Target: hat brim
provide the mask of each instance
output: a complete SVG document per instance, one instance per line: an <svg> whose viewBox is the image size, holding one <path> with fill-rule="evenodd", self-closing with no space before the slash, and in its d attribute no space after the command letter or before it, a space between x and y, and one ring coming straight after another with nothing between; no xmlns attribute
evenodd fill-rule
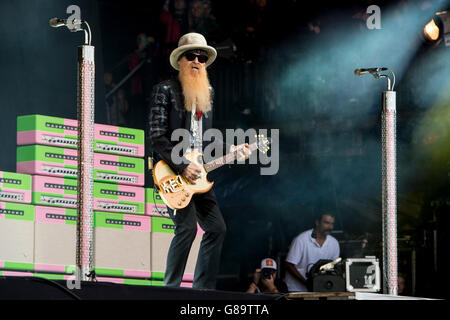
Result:
<svg viewBox="0 0 450 320"><path fill-rule="evenodd" d="M276 270L278 269L274 266L261 266L261 269L271 269Z"/></svg>
<svg viewBox="0 0 450 320"><path fill-rule="evenodd" d="M171 55L170 56L170 63L173 68L177 70L179 70L178 60L184 52L192 50L199 49L206 51L208 54L208 59L206 62L206 67L207 67L212 64L215 60L217 56L217 52L213 47L209 46L201 46L193 44L191 45L187 45L181 46L172 51Z"/></svg>

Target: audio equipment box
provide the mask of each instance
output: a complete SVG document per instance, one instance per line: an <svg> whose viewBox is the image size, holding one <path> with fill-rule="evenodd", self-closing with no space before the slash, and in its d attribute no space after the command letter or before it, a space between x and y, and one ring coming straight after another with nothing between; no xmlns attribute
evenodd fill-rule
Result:
<svg viewBox="0 0 450 320"><path fill-rule="evenodd" d="M27 203L31 203L31 175L27 174L15 173L10 172L0 171L0 201L12 202Z"/></svg>
<svg viewBox="0 0 450 320"><path fill-rule="evenodd" d="M159 194L157 190L153 188L145 188L145 209L146 215L155 216L160 216L168 218L170 218L167 206L165 204Z"/></svg>
<svg viewBox="0 0 450 320"><path fill-rule="evenodd" d="M145 214L145 192L144 187L131 186L127 185L94 182L94 210L99 211L115 212L135 214ZM34 175L32 178L32 203L38 205L64 207L69 208L77 208L77 186L78 182L76 179Z"/></svg>
<svg viewBox="0 0 450 320"><path fill-rule="evenodd" d="M22 270L29 271L34 269L34 241L35 209L34 205L20 203L4 202L0 202L0 269L12 271L17 270Z"/></svg>
<svg viewBox="0 0 450 320"><path fill-rule="evenodd" d="M34 271L39 272L49 272L65 274L71 274L74 272L76 263L76 236L77 212L75 209L43 206L35 206L35 213L34 260Z"/></svg>
<svg viewBox="0 0 450 320"><path fill-rule="evenodd" d="M352 292L376 292L380 291L381 277L379 262L377 258L373 257L367 257L365 258L349 258L345 260L345 269L346 287L347 291Z"/></svg>
<svg viewBox="0 0 450 320"><path fill-rule="evenodd" d="M151 222L149 216L99 212L95 212L95 230L94 234L95 240L94 263L96 275L101 277L126 278L139 278L150 279L151 262Z"/></svg>
<svg viewBox="0 0 450 320"><path fill-rule="evenodd" d="M77 178L78 164L77 150L72 149L37 145L30 145L26 146L17 146L17 156L16 171L22 173L54 176L68 178ZM98 153L94 153L94 180L98 182L105 182L140 186L144 186L144 159L138 158Z"/></svg>
<svg viewBox="0 0 450 320"><path fill-rule="evenodd" d="M39 115L25 115L17 117L17 145L31 145L36 144L69 148L77 148L78 134L78 120ZM115 154L136 157L144 157L144 130L128 128L99 124L94 124L94 151L97 152Z"/></svg>

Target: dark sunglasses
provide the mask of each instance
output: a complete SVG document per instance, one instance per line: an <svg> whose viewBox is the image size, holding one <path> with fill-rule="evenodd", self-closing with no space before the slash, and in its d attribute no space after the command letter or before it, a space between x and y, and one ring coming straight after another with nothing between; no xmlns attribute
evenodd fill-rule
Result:
<svg viewBox="0 0 450 320"><path fill-rule="evenodd" d="M199 63L204 63L208 60L208 56L203 55L199 55L191 52L187 52L189 53L185 53L184 55L188 61L194 61L196 57L197 58Z"/></svg>

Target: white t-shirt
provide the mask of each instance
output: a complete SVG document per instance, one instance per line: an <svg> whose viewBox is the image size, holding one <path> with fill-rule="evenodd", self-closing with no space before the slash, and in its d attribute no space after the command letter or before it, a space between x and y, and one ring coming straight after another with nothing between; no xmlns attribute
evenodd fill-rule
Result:
<svg viewBox="0 0 450 320"><path fill-rule="evenodd" d="M339 242L332 236L328 235L322 246L317 243L316 239L311 236L313 229L311 229L301 233L292 240L286 260L288 262L294 264L297 269L302 276L307 279L306 274L309 270L318 260L323 259L334 260L338 258L340 254ZM287 286L289 292L306 292L309 290L298 279L286 271L285 278L284 280Z"/></svg>

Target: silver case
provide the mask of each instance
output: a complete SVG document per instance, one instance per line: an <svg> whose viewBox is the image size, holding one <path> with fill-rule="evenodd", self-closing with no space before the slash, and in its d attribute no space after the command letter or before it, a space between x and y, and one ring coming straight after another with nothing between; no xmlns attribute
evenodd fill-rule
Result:
<svg viewBox="0 0 450 320"><path fill-rule="evenodd" d="M345 260L345 266L346 289L346 290L350 292L376 292L380 291L380 282L381 284L380 275L380 271L379 262L377 258L350 258ZM354 263L359 263L357 262L372 263L375 267L375 283L372 287L364 288L354 288L350 283L350 266Z"/></svg>

